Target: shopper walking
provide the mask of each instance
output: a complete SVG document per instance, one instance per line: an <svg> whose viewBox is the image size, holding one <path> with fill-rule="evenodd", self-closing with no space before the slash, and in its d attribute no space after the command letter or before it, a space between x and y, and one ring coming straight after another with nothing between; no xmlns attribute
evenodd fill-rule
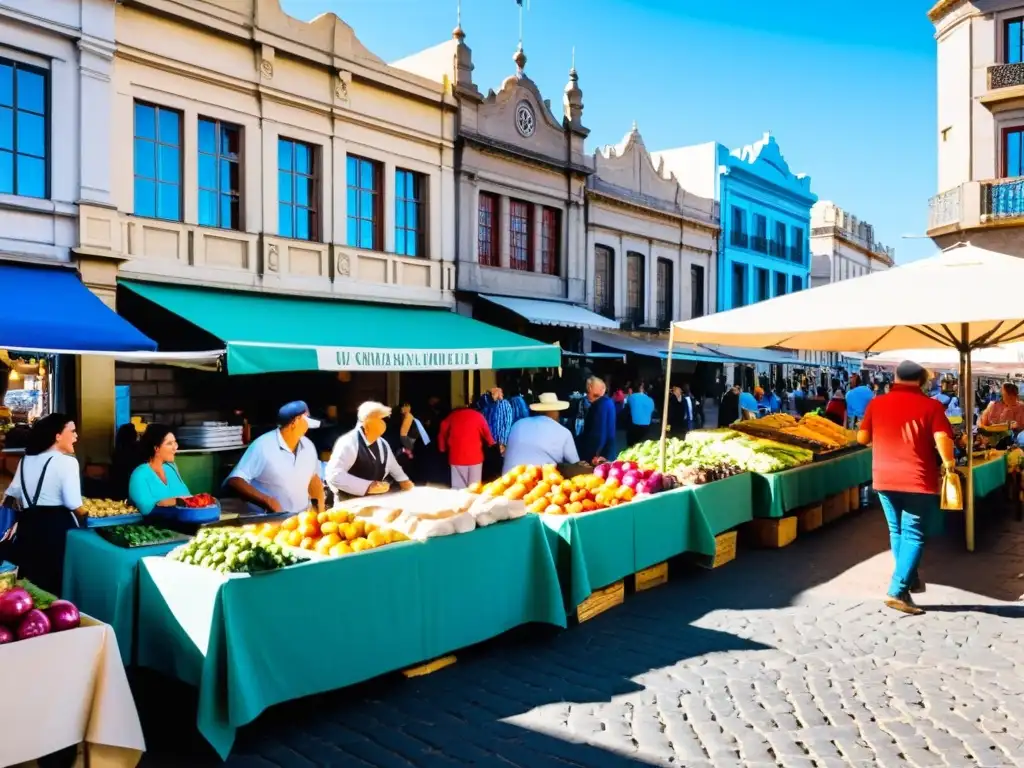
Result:
<svg viewBox="0 0 1024 768"><path fill-rule="evenodd" d="M481 412L468 406L455 410L441 422L438 438L439 451L447 453L450 469L451 487L455 489L463 489L482 481L485 448L491 448L496 444L486 420Z"/></svg>
<svg viewBox="0 0 1024 768"><path fill-rule="evenodd" d="M611 460L617 458L616 441L616 423L614 402L606 395L606 386L603 380L597 377L590 377L586 383L586 394L589 405L585 413L583 430L577 442L579 447L578 455L585 461L596 463L600 459Z"/></svg>
<svg viewBox="0 0 1024 768"><path fill-rule="evenodd" d="M626 398L625 405L628 416L627 427L627 442L631 446L644 441L648 437L655 408L655 403L652 397L646 391L647 387L644 383L640 383L636 391L631 394Z"/></svg>
<svg viewBox="0 0 1024 768"><path fill-rule="evenodd" d="M879 496L889 529L891 549L895 560L895 567L885 603L890 608L912 615L924 613L911 598L911 592L923 592L925 588L918 572L923 550L925 527L929 519L939 514L940 475L936 455L937 450L946 471L953 471L955 465L952 429L941 404L923 393L930 375L923 367L913 361L903 361L896 370L896 382L888 395L874 399L868 405L858 435L859 443L873 446L873 485Z"/></svg>

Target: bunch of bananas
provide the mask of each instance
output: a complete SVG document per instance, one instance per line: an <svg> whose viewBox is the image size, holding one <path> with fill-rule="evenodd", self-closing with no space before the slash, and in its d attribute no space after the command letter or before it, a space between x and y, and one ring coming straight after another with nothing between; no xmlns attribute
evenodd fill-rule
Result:
<svg viewBox="0 0 1024 768"><path fill-rule="evenodd" d="M758 425L779 430L789 427L797 426L798 422L794 417L788 414L776 413L764 417L758 420Z"/></svg>

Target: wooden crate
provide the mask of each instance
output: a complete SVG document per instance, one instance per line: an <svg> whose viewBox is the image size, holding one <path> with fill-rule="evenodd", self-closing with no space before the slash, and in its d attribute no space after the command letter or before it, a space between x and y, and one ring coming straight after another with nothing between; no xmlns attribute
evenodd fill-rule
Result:
<svg viewBox="0 0 1024 768"><path fill-rule="evenodd" d="M823 523L827 525L833 522L848 513L848 495L846 491L826 497L823 503Z"/></svg>
<svg viewBox="0 0 1024 768"><path fill-rule="evenodd" d="M639 571L635 575L635 589L637 592L647 590L667 583L668 579L668 562L666 561Z"/></svg>
<svg viewBox="0 0 1024 768"><path fill-rule="evenodd" d="M737 531L730 531L720 534L715 537L715 554L713 558L699 558L697 562L702 567L711 569L720 567L734 560L736 556L737 548Z"/></svg>
<svg viewBox="0 0 1024 768"><path fill-rule="evenodd" d="M781 548L789 545L797 538L798 526L798 518L794 516L779 518L756 518L747 524L746 529L753 545L764 548Z"/></svg>
<svg viewBox="0 0 1024 768"><path fill-rule="evenodd" d="M817 529L823 526L823 508L821 504L816 504L805 507L797 511L796 517L798 522L798 533L803 534Z"/></svg>
<svg viewBox="0 0 1024 768"><path fill-rule="evenodd" d="M585 600L577 606L576 617L580 623L593 618L610 609L623 603L625 595L624 581L620 580L609 586L595 591Z"/></svg>
<svg viewBox="0 0 1024 768"><path fill-rule="evenodd" d="M452 655L441 657L421 665L403 670L402 673L406 678L413 678L428 675L452 665L456 663L456 656Z"/></svg>
<svg viewBox="0 0 1024 768"><path fill-rule="evenodd" d="M854 512L860 509L860 486L855 486L847 490L848 496L848 512Z"/></svg>

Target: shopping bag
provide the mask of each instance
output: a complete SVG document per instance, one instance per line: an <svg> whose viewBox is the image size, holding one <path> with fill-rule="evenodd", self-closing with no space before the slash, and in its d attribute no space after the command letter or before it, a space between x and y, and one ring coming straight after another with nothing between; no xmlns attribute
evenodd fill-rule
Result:
<svg viewBox="0 0 1024 768"><path fill-rule="evenodd" d="M941 482L940 491L940 510L963 510L963 495L960 475L956 471L950 470L944 472Z"/></svg>

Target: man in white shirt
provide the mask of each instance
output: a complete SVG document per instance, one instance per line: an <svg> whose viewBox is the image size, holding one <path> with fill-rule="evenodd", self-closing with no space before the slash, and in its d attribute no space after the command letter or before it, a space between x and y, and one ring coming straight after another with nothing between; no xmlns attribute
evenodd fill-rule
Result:
<svg viewBox="0 0 1024 768"><path fill-rule="evenodd" d="M325 474L326 482L336 497L376 495L388 492L392 486L385 479L389 477L398 482L402 491L411 489L413 484L397 460L391 448L383 437L386 431L386 419L391 416L392 409L378 402L366 402L361 405L357 414L357 427L336 440Z"/></svg>
<svg viewBox="0 0 1024 768"><path fill-rule="evenodd" d="M249 511L256 513L298 513L310 509L310 500L314 500L317 511L324 511L325 495L319 472L320 466L318 454L311 440L305 436L309 429L316 429L321 424L318 420L310 418L308 406L303 401L294 401L281 407L278 413L278 429L263 435L252 442L225 483L249 504Z"/></svg>
<svg viewBox="0 0 1024 768"><path fill-rule="evenodd" d="M504 456L503 473L519 465L571 464L579 462L579 456L572 433L559 422L559 414L571 407L568 402L559 400L554 393L542 393L537 403L530 405L530 410L538 414L518 421L512 426Z"/></svg>

